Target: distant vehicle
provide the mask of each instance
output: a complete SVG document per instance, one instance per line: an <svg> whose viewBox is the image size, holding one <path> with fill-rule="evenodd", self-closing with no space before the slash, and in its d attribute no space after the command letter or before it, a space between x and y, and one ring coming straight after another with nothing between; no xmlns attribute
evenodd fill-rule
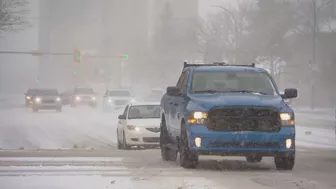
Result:
<svg viewBox="0 0 336 189"><path fill-rule="evenodd" d="M199 155L245 156L247 162L254 163L261 162L263 157L273 157L276 168L280 170L292 170L295 163L295 119L293 109L285 103L284 99L297 98L297 89L287 88L281 96L271 75L264 68L256 68L254 64L248 65L230 65L223 63L197 65L184 63L184 67L176 86L169 86L161 101L161 133L160 138L161 156L164 161L175 161L179 150L180 158L180 165L185 168L195 168L198 163Z"/></svg>
<svg viewBox="0 0 336 189"><path fill-rule="evenodd" d="M73 96L73 92L72 90L68 90L66 91L61 94L62 102L63 105L71 105Z"/></svg>
<svg viewBox="0 0 336 189"><path fill-rule="evenodd" d="M160 107L159 103L150 102L146 102L142 103L136 102L137 103L132 103L126 106L123 114L118 116L119 121L118 122L117 134L118 142L118 149L128 149L133 146L144 147L159 147L160 125Z"/></svg>
<svg viewBox="0 0 336 189"><path fill-rule="evenodd" d="M62 110L62 100L57 90L55 89L39 89L35 91L33 96L32 97L33 102L32 106L32 110L35 112L39 111L40 110L47 110L54 109L59 112L63 111Z"/></svg>
<svg viewBox="0 0 336 189"><path fill-rule="evenodd" d="M25 106L29 106L33 104L33 102L32 98L34 94L37 90L37 89L30 88L30 90L29 88L25 94Z"/></svg>
<svg viewBox="0 0 336 189"><path fill-rule="evenodd" d="M88 105L94 108L95 107L96 107L98 103L97 102L97 98L95 93L93 89L91 88L75 88L73 94L71 101L72 101L71 104L72 107L76 107L78 105Z"/></svg>
<svg viewBox="0 0 336 189"><path fill-rule="evenodd" d="M113 109L125 108L125 106L133 101L132 95L131 95L130 91L129 91L125 89L107 89L103 98L103 108L104 110Z"/></svg>
<svg viewBox="0 0 336 189"><path fill-rule="evenodd" d="M156 88L153 88L150 92L148 96L147 96L145 100L148 101L152 101L156 102L161 100L162 96L165 94L164 90Z"/></svg>

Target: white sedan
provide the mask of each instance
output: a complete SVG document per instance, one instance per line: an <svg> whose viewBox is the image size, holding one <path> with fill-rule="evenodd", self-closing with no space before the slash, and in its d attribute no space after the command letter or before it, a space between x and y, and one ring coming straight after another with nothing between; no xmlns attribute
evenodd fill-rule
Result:
<svg viewBox="0 0 336 189"><path fill-rule="evenodd" d="M118 115L117 139L118 145L118 149L128 149L133 146L142 147L159 147L160 127L160 107L159 103L149 102L145 102L141 103L137 102L133 103L127 105L122 115Z"/></svg>

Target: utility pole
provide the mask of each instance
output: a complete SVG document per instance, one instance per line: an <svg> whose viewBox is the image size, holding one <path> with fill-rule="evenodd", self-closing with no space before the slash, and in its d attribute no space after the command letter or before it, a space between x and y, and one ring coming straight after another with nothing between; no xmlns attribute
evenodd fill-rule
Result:
<svg viewBox="0 0 336 189"><path fill-rule="evenodd" d="M312 51L312 59L310 67L311 75L311 108L314 109L315 91L315 80L316 80L313 67L316 66L316 44L317 26L317 9L316 0L312 0L313 6L313 19L314 23L313 24L313 28Z"/></svg>

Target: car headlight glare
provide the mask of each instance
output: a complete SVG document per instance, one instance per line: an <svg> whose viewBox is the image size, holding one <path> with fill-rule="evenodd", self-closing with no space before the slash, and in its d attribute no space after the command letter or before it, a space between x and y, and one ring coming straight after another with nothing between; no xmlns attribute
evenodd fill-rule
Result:
<svg viewBox="0 0 336 189"><path fill-rule="evenodd" d="M194 112L193 114L193 118L196 119L206 119L207 117L207 113L203 112Z"/></svg>
<svg viewBox="0 0 336 189"><path fill-rule="evenodd" d="M61 101L61 99L62 98L58 97L57 96L56 101L60 102L58 101Z"/></svg>
<svg viewBox="0 0 336 189"><path fill-rule="evenodd" d="M35 100L36 103L40 103L41 102L41 98L37 97Z"/></svg>
<svg viewBox="0 0 336 189"><path fill-rule="evenodd" d="M32 98L29 96L27 96L26 99L30 100Z"/></svg>
<svg viewBox="0 0 336 189"><path fill-rule="evenodd" d="M140 131L140 128L136 126L132 125L127 125L127 129L129 130L136 131Z"/></svg>
<svg viewBox="0 0 336 189"><path fill-rule="evenodd" d="M78 101L82 99L78 96L76 96L76 100Z"/></svg>
<svg viewBox="0 0 336 189"><path fill-rule="evenodd" d="M111 103L112 101L112 99L108 99L108 102Z"/></svg>
<svg viewBox="0 0 336 189"><path fill-rule="evenodd" d="M92 97L92 100L95 101L96 99L96 97Z"/></svg>
<svg viewBox="0 0 336 189"><path fill-rule="evenodd" d="M208 114L206 112L196 111L192 113L190 119L188 119L188 123L193 124L205 124L208 117Z"/></svg>
<svg viewBox="0 0 336 189"><path fill-rule="evenodd" d="M291 120L291 114L287 113L280 113L280 119L283 121L287 121Z"/></svg>
<svg viewBox="0 0 336 189"><path fill-rule="evenodd" d="M281 125L285 125L286 127L286 125L291 126L295 125L295 121L294 118L291 113L280 113L280 117Z"/></svg>

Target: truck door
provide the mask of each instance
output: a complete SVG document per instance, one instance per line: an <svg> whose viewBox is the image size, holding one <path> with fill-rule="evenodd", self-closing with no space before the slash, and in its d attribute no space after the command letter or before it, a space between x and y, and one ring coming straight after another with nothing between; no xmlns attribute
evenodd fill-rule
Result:
<svg viewBox="0 0 336 189"><path fill-rule="evenodd" d="M180 135L180 128L182 117L183 111L185 106L184 101L186 99L184 99L186 92L186 86L188 78L188 73L189 72L185 71L181 74L181 76L177 84L177 86L180 90L181 91L181 95L172 97L171 112L170 111L171 119L170 117L171 125L171 134L172 134L174 139Z"/></svg>

